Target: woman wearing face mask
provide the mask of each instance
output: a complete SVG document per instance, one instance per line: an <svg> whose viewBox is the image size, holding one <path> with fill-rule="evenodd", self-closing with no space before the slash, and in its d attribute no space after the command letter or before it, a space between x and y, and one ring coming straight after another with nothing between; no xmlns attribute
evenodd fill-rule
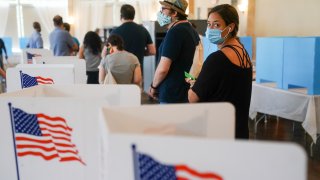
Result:
<svg viewBox="0 0 320 180"><path fill-rule="evenodd" d="M189 71L192 64L195 48L199 41L200 40L197 33L187 19L185 12L188 6L187 0L165 0L159 2L162 5L161 10L158 14L157 18L160 25L166 27L168 30L159 48L158 65L156 69L153 81L150 86L149 92L149 96L159 100L160 104L173 103L184 103L188 102L187 94L189 87L184 78L184 72Z"/></svg>
<svg viewBox="0 0 320 180"><path fill-rule="evenodd" d="M236 138L249 139L248 121L249 109L251 96L252 80L252 65L248 54L236 36L239 25L239 17L235 8L227 4L223 4L212 8L208 15L208 25L206 35L210 42L218 45L219 50L209 55L204 64L198 78L188 93L189 102L229 102L234 105L236 112Z"/></svg>

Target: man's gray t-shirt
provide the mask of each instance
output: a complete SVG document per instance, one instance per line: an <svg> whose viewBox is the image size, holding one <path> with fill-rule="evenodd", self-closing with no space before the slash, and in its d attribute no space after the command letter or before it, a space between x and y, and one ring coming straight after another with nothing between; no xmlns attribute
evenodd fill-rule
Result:
<svg viewBox="0 0 320 180"><path fill-rule="evenodd" d="M116 52L106 56L101 62L100 66L102 66L107 73L108 71L108 65L110 65L110 69L113 76L118 84L132 84L133 82L134 72L136 67L141 65L140 64L138 58L133 54L126 51L120 51Z"/></svg>

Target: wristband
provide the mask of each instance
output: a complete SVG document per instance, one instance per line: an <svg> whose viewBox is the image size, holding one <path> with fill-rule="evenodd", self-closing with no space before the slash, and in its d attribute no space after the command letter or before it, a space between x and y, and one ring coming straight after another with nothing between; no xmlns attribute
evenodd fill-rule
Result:
<svg viewBox="0 0 320 180"><path fill-rule="evenodd" d="M152 82L150 86L152 89L157 89L159 87L154 87Z"/></svg>

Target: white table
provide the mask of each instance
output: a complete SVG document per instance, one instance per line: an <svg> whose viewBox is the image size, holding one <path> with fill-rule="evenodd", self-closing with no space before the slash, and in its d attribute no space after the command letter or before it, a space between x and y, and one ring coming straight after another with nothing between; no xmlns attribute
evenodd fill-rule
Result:
<svg viewBox="0 0 320 180"><path fill-rule="evenodd" d="M302 122L302 125L305 130L312 138L315 144L317 140L317 136L320 132L320 95L307 95L305 89L299 90L291 90L289 91L272 87L270 87L270 84L264 84L252 83L252 93L250 109L250 116L252 119L256 117L257 113L258 112L266 114L273 115L287 119Z"/></svg>

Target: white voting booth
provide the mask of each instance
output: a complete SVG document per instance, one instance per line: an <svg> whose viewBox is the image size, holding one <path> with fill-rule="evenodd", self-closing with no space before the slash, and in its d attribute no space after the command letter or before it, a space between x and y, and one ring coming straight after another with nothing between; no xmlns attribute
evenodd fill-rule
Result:
<svg viewBox="0 0 320 180"><path fill-rule="evenodd" d="M239 141L219 140L192 138L179 137L157 136L153 135L147 136L137 135L115 134L109 136L108 157L107 179L132 179L136 180L149 179L153 179L150 177L166 177L163 179L176 179L176 177L188 179L237 180L282 180L286 179L295 180L307 180L307 159L305 153L302 148L295 144L248 141Z"/></svg>
<svg viewBox="0 0 320 180"><path fill-rule="evenodd" d="M9 93L1 94L0 97L42 97L53 98L57 97L68 98L96 98L100 100L106 100L113 106L139 106L141 103L141 95L139 87L135 85L93 85L71 84L66 85L41 85L32 87L19 91ZM92 100L94 104L94 99L92 99Z"/></svg>
<svg viewBox="0 0 320 180"><path fill-rule="evenodd" d="M74 65L69 64L61 65L45 65L23 64L18 64L16 67L7 69L7 92L10 92L19 90L42 84L64 84L62 85L70 84L75 84Z"/></svg>
<svg viewBox="0 0 320 180"><path fill-rule="evenodd" d="M23 49L22 53L21 64L33 64L34 62L34 58L37 57L45 58L48 57L53 57L53 52L48 49L39 49L29 48L25 48L27 49Z"/></svg>
<svg viewBox="0 0 320 180"><path fill-rule="evenodd" d="M97 85L67 85L63 86L55 85L39 86L33 87L19 91L0 95L0 111L1 115L0 126L0 143L1 147L0 160L0 179L15 179L19 176L21 180L40 180L44 179L53 180L59 179L63 180L72 179L86 180L87 179L106 179L104 170L105 160L104 149L102 141L105 137L104 122L99 117L100 107L105 106L140 106L140 89L134 85L101 86Z"/></svg>
<svg viewBox="0 0 320 180"><path fill-rule="evenodd" d="M37 64L73 64L75 67L75 83L78 84L86 84L87 77L86 74L86 63L84 59L80 59L76 56L53 56L51 57L34 57L34 63Z"/></svg>
<svg viewBox="0 0 320 180"><path fill-rule="evenodd" d="M112 134L115 133L152 134L187 136L215 138L230 139L234 139L235 135L235 111L233 106L228 103L203 103L199 104L180 104L160 106L158 105L145 105L138 107L131 107L121 108L113 107L103 108L101 118L106 121L108 133Z"/></svg>

